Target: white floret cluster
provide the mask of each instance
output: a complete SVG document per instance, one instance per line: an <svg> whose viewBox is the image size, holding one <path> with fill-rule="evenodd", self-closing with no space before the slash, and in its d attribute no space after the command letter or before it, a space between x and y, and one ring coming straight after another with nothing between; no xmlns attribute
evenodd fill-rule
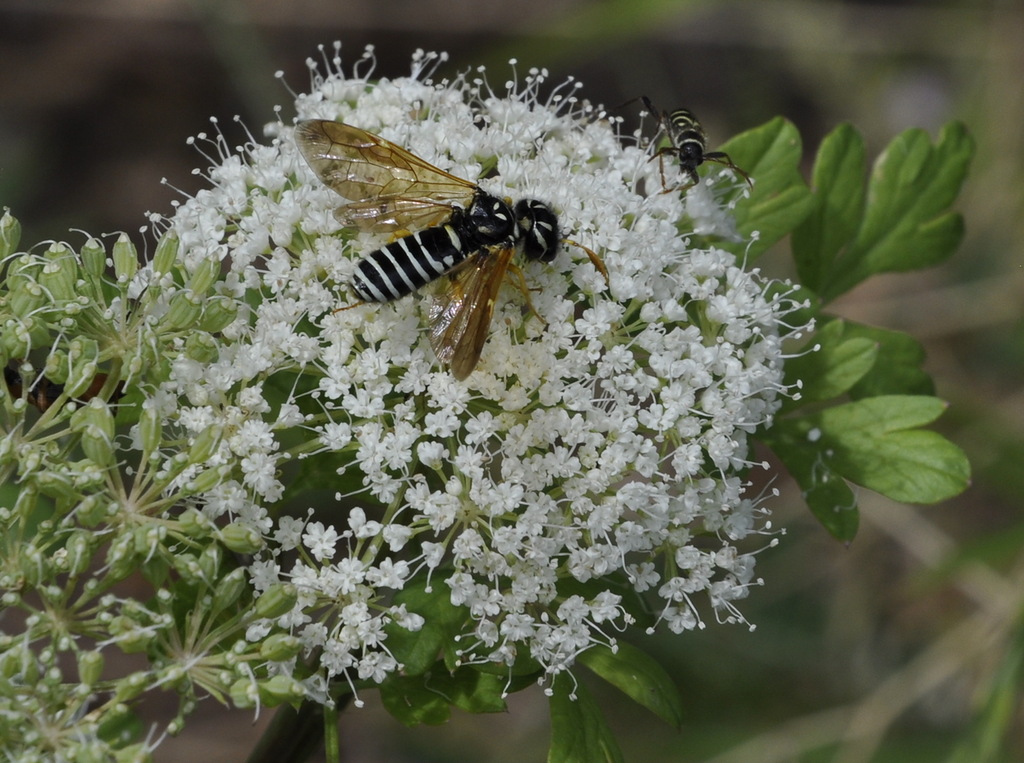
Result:
<svg viewBox="0 0 1024 763"><path fill-rule="evenodd" d="M443 592L466 614L457 647L462 663L536 660L550 676L571 667L577 654L635 622L679 632L702 626L708 613L723 621L745 621L735 607L755 581L754 556L772 532L759 496L748 496L749 433L770 422L783 392L780 324L791 306L726 250L695 243L696 234L736 238L722 191L743 184L725 170L683 194L665 192L650 144L620 137L615 122L577 98L577 83L548 88L544 72L532 71L495 92L479 71L432 82L437 58L418 53L411 77L372 81L368 58L346 77L336 61L296 103L298 118L338 119L372 132L497 196L541 199L557 211L564 236L597 252L608 269L607 282L579 246L566 242L554 262L522 264L536 315L515 288L503 288L480 363L466 381L457 381L434 357L425 331L430 289L390 303L356 305L347 286L357 259L388 242L387 235L343 230L331 212L344 201L317 179L296 150L289 125L279 124L272 142L230 152L220 137L208 189L185 201L170 220L189 264L215 260L229 271L222 291L249 306L207 352L181 352L161 400L192 439L213 427L224 433L214 454L180 478L218 467L230 476L196 502L207 515L253 528L263 540L249 567L258 591L287 579L301 591L293 611L250 627L251 640L281 627L302 638L308 654L319 654L322 676L379 681L400 667L387 646L388 627L421 628L431 613L411 611L394 596L414 584ZM327 496L297 516L280 516L279 503L294 488L323 488ZM639 596L648 597L649 612L636 611ZM681 177L667 161L671 181Z"/></svg>

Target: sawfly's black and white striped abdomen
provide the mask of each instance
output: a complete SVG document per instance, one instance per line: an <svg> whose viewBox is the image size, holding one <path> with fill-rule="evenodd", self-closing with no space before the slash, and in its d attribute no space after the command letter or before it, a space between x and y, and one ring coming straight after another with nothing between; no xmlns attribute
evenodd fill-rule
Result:
<svg viewBox="0 0 1024 763"><path fill-rule="evenodd" d="M383 302L401 298L452 270L474 253L488 247L511 248L521 245L524 257L548 262L555 257L559 241L557 218L550 206L536 200L520 200L513 209L503 200L480 191L468 210L455 209L449 222L405 236L365 256L357 265L351 284L353 291L359 299L369 302Z"/></svg>
<svg viewBox="0 0 1024 763"><path fill-rule="evenodd" d="M446 224L403 237L368 255L358 262L351 283L352 290L359 299L366 302L383 302L401 298L449 271L464 260L473 251L466 247L465 242L453 225Z"/></svg>

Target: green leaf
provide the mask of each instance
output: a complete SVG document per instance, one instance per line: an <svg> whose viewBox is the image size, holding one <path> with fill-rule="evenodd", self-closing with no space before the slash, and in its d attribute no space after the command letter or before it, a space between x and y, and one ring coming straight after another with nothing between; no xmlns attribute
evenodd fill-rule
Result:
<svg viewBox="0 0 1024 763"><path fill-rule="evenodd" d="M678 691L668 674L654 658L627 643L619 642L615 650L602 645L591 647L579 655L578 661L606 681L613 685L639 704L645 707L674 727L679 728L682 722L682 704Z"/></svg>
<svg viewBox="0 0 1024 763"><path fill-rule="evenodd" d="M793 420L782 421L761 436L763 441L775 452L802 490L802 496L813 514L828 532L840 541L849 542L853 540L859 528L859 514L856 498L848 483L826 460L821 450Z"/></svg>
<svg viewBox="0 0 1024 763"><path fill-rule="evenodd" d="M423 676L407 676L392 674L379 687L382 704L391 715L407 726L414 726L422 724L438 725L447 721L450 716L450 704L446 698L426 685Z"/></svg>
<svg viewBox="0 0 1024 763"><path fill-rule="evenodd" d="M818 291L825 284L836 257L855 235L862 219L865 194L865 149L862 137L851 125L845 124L839 126L823 140L818 152L812 174L812 186L814 190L814 210L793 232L792 249L801 284Z"/></svg>
<svg viewBox="0 0 1024 763"><path fill-rule="evenodd" d="M843 337L868 339L877 345L877 356L875 364L868 374L854 385L849 394L855 399L894 394L925 395L934 395L934 383L930 377L921 367L925 359L924 349L918 341L904 333L846 321Z"/></svg>
<svg viewBox="0 0 1024 763"><path fill-rule="evenodd" d="M946 404L934 397L893 395L869 398L827 409L816 415L822 434L821 446L832 453L828 456L838 471L851 481L877 491L895 500L914 503L932 503L947 499L962 492L969 485L969 465L963 452L939 434L914 428L934 421L945 410Z"/></svg>
<svg viewBox="0 0 1024 763"><path fill-rule="evenodd" d="M802 353L788 360L785 367L785 383L790 386L801 384L799 399L783 400L782 412L791 411L809 403L823 402L847 393L852 400L885 395L931 395L935 392L932 380L921 368L925 357L924 350L918 342L906 334L836 319L828 319L820 327Z"/></svg>
<svg viewBox="0 0 1024 763"><path fill-rule="evenodd" d="M936 433L915 428L935 420L945 410L945 403L935 398L924 396L890 395L870 398L832 407L806 416L781 421L767 433L766 440L783 446L783 451L807 450L816 468L826 468L847 479L900 501L916 503L932 503L952 497L967 487L969 480L969 465L962 451Z"/></svg>
<svg viewBox="0 0 1024 763"><path fill-rule="evenodd" d="M413 676L422 674L432 667L440 654L452 644L469 616L466 609L451 604L450 592L447 586L440 584L430 591L426 590L426 581L416 581L409 584L395 595L395 604L405 604L408 611L421 615L425 619L422 628L414 633L393 623L386 625L388 646L396 660L403 665L404 674Z"/></svg>
<svg viewBox="0 0 1024 763"><path fill-rule="evenodd" d="M472 713L504 712L508 709L504 698L508 677L482 673L471 667L463 666L451 674L441 661L435 661L434 668L416 676L392 674L380 686L381 699L387 711L408 727L421 724L436 725L449 720L452 705Z"/></svg>
<svg viewBox="0 0 1024 763"><path fill-rule="evenodd" d="M507 676L487 674L470 667L463 666L452 674L445 671L432 672L427 678L426 687L446 697L450 703L468 712L475 713L505 712L508 708L504 698L505 687L508 682Z"/></svg>
<svg viewBox="0 0 1024 763"><path fill-rule="evenodd" d="M551 723L551 744L548 756L548 763L599 763L603 761L619 762L623 760L621 752L589 691L569 675L561 674L554 679L550 701Z"/></svg>
<svg viewBox="0 0 1024 763"><path fill-rule="evenodd" d="M973 141L962 124L952 123L943 128L934 147L925 131L917 129L908 130L896 138L876 161L869 184L864 216L855 238L837 258L827 274L822 274L818 291L823 300L828 301L847 291L870 275L885 272L902 272L937 264L949 256L957 247L963 235L963 223L960 215L946 211L956 198L966 174L974 149ZM805 260L811 256L805 249L801 254ZM817 259L822 262L827 253L826 249Z"/></svg>
<svg viewBox="0 0 1024 763"><path fill-rule="evenodd" d="M806 499L817 517L838 539L851 540L856 530L856 518L848 513L857 506L852 491L841 483L844 479L876 491L895 500L913 503L934 503L957 495L969 485L970 465L961 449L936 433L915 428L934 421L945 410L945 404L936 398L924 396L890 395L854 401L800 417L781 420L763 435L764 440L784 462L805 492Z"/></svg>
<svg viewBox="0 0 1024 763"><path fill-rule="evenodd" d="M811 348L801 354L788 360L785 366L785 384L791 387L799 382L801 386L799 399L785 400L783 410L808 403L829 400L847 392L875 366L878 355L878 344L869 338L847 336L845 323L841 320L832 320L822 326L812 339Z"/></svg>
<svg viewBox="0 0 1024 763"><path fill-rule="evenodd" d="M752 260L793 230L812 210L814 201L799 171L802 154L800 135L792 123L778 117L759 127L736 136L722 146L737 166L742 168L756 180L750 197L737 202L735 211L738 230L745 240L741 242L717 242L721 247ZM758 231L758 240L748 245L749 238L754 231Z"/></svg>

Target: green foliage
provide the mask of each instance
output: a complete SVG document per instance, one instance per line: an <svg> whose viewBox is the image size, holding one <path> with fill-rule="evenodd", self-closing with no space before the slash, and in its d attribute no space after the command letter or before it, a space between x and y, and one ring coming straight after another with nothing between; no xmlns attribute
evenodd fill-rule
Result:
<svg viewBox="0 0 1024 763"><path fill-rule="evenodd" d="M629 644L619 642L614 650L603 646L595 646L582 653L579 658L580 663L638 703L657 715L667 723L677 728L682 724L682 706L678 691L661 665L644 652Z"/></svg>
<svg viewBox="0 0 1024 763"><path fill-rule="evenodd" d="M764 125L749 131L728 142L722 147L739 167L744 168L756 181L750 197L739 202L736 208L737 227L744 241L737 243L728 242L720 245L740 256L755 258L792 231L811 211L815 200L801 177L799 168L802 157L802 141L795 126L779 116ZM758 239L747 246L751 236L756 230Z"/></svg>
<svg viewBox="0 0 1024 763"><path fill-rule="evenodd" d="M599 763L603 761L616 762L624 759L593 698L584 686L575 682L570 676L562 674L554 682L550 699L552 734L552 741L548 757L549 763Z"/></svg>
<svg viewBox="0 0 1024 763"><path fill-rule="evenodd" d="M899 501L930 504L956 495L969 485L970 469L964 452L938 434L918 428L933 422L946 406L933 396L933 383L920 367L925 357L919 343L902 333L840 321L821 312L821 307L874 274L918 269L939 263L952 254L963 236L962 217L948 210L958 194L973 153L973 141L960 123L945 126L934 145L922 130L908 130L892 141L875 163L869 179L865 174L865 142L852 126L841 125L823 140L814 164L811 191L799 176L800 142L796 129L779 118L731 140L724 149L756 179L752 197L737 204L737 222L743 234L760 231L759 240L745 254L755 256L790 232L794 258L802 289L798 299L806 300L819 326L800 354L786 363L786 383L797 394L785 402L777 420L759 435L794 475L812 512L838 540L852 541L858 526L856 494L850 484L872 489Z"/></svg>

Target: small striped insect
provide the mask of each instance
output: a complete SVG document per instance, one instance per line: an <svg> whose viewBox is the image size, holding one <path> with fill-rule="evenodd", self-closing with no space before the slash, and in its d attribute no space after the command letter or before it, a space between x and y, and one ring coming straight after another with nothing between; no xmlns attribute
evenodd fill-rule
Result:
<svg viewBox="0 0 1024 763"><path fill-rule="evenodd" d="M431 344L439 360L448 365L459 380L474 370L486 341L498 293L507 273L512 272L529 305L529 295L522 274L510 259L519 250L527 259L552 261L561 240L556 213L545 203L529 198L512 203L487 193L474 183L451 175L387 140L345 123L312 119L297 123L294 136L301 153L323 183L350 201L334 210L335 217L346 226L404 235L358 261L350 287L364 303L396 300L441 277L429 314ZM597 254L581 246L606 278L607 274Z"/></svg>
<svg viewBox="0 0 1024 763"><path fill-rule="evenodd" d="M706 162L718 163L736 172L752 187L753 183L748 174L734 164L726 152L716 151L708 152L706 135L694 112L684 108L677 109L669 113L657 110L647 96L640 96L645 108L658 119L660 127L667 139L669 145L660 148L650 159L658 158L663 188L663 193L688 189L699 182L697 167ZM665 155L674 155L678 160L681 171L689 178L691 183L670 188L665 178L664 165Z"/></svg>

